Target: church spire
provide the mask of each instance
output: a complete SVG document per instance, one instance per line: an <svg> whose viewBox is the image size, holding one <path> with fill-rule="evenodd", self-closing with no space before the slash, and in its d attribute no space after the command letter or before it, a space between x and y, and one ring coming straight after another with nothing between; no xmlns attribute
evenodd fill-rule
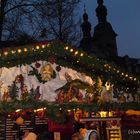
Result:
<svg viewBox="0 0 140 140"><path fill-rule="evenodd" d="M86 9L84 4L84 10L83 19L83 23L81 25L82 30L83 34L83 38L91 38L91 32L90 34L91 30L91 25L89 21L88 20L88 14L86 13Z"/></svg>
<svg viewBox="0 0 140 140"><path fill-rule="evenodd" d="M104 3L103 0L97 0L98 6L96 9L96 15L98 18L98 22L100 23L108 21L106 20L107 12L107 8L102 4Z"/></svg>

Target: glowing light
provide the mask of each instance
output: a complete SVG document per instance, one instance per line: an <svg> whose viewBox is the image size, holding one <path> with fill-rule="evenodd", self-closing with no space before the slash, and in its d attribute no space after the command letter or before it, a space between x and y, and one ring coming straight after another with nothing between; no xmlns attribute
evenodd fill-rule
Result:
<svg viewBox="0 0 140 140"><path fill-rule="evenodd" d="M128 77L128 74L126 74L125 77Z"/></svg>
<svg viewBox="0 0 140 140"><path fill-rule="evenodd" d="M138 79L134 78L134 82L135 81Z"/></svg>
<svg viewBox="0 0 140 140"><path fill-rule="evenodd" d="M70 52L73 52L73 49L70 49Z"/></svg>
<svg viewBox="0 0 140 140"><path fill-rule="evenodd" d="M36 46L36 49L39 50L41 48L38 46Z"/></svg>
<svg viewBox="0 0 140 140"><path fill-rule="evenodd" d="M128 77L131 79L132 81L132 77Z"/></svg>
<svg viewBox="0 0 140 140"><path fill-rule="evenodd" d="M125 73L121 73L122 77L124 74Z"/></svg>
<svg viewBox="0 0 140 140"><path fill-rule="evenodd" d="M107 64L104 64L104 67L107 67Z"/></svg>
<svg viewBox="0 0 140 140"><path fill-rule="evenodd" d="M14 112L20 112L21 110L22 109L18 109Z"/></svg>
<svg viewBox="0 0 140 140"><path fill-rule="evenodd" d="M83 56L85 54L81 53L80 56Z"/></svg>
<svg viewBox="0 0 140 140"><path fill-rule="evenodd" d="M64 48L67 50L70 48L67 46Z"/></svg>
<svg viewBox="0 0 140 140"><path fill-rule="evenodd" d="M121 71L117 70L117 74L118 73Z"/></svg>
<svg viewBox="0 0 140 140"><path fill-rule="evenodd" d="M5 53L4 51L4 55L7 56L8 54L7 50Z"/></svg>
<svg viewBox="0 0 140 140"><path fill-rule="evenodd" d="M71 110L69 109L66 111L71 112Z"/></svg>
<svg viewBox="0 0 140 140"><path fill-rule="evenodd" d="M12 54L16 53L16 51L12 50L11 52Z"/></svg>
<svg viewBox="0 0 140 140"><path fill-rule="evenodd" d="M45 45L42 45L43 50L45 47Z"/></svg>
<svg viewBox="0 0 140 140"><path fill-rule="evenodd" d="M24 48L24 52L27 52L27 48Z"/></svg>
<svg viewBox="0 0 140 140"><path fill-rule="evenodd" d="M105 111L100 111L99 113L101 117L107 117L107 112Z"/></svg>
<svg viewBox="0 0 140 140"><path fill-rule="evenodd" d="M78 51L76 51L75 54L76 56L78 53Z"/></svg>
<svg viewBox="0 0 140 140"><path fill-rule="evenodd" d="M36 110L36 112L41 111L45 110L43 109L45 108L40 108Z"/></svg>
<svg viewBox="0 0 140 140"><path fill-rule="evenodd" d="M18 49L18 53L21 53L21 49Z"/></svg>
<svg viewBox="0 0 140 140"><path fill-rule="evenodd" d="M111 86L111 83L110 82L106 82L105 85L107 91L110 90Z"/></svg>

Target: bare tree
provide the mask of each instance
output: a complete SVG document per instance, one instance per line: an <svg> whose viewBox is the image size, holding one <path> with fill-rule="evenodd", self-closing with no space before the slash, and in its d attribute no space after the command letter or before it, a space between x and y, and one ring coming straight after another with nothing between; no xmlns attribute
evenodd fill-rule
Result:
<svg viewBox="0 0 140 140"><path fill-rule="evenodd" d="M41 3L36 0L1 0L0 11L1 11L0 16L0 41L3 40L13 40L17 38L21 35L24 34L24 35L27 34L31 35L32 33L32 36L36 36L37 35L37 31L40 30L40 29L38 25L40 24L38 23L40 19L36 9L36 7L38 7L42 5L46 5L47 7L47 3Z"/></svg>
<svg viewBox="0 0 140 140"><path fill-rule="evenodd" d="M41 13L43 20L44 18L44 23L43 23L45 28L43 29L42 33L44 36L46 31L48 38L53 39L53 38L61 40L67 42L71 42L69 43L76 41L77 36L79 33L77 29L78 26L78 30L80 26L79 21L79 17L77 16L76 18L76 16L78 12L78 8L80 1L81 0L50 0L49 6L48 7L50 16L46 16L45 7L41 9L39 9ZM46 1L47 0L42 0L42 2Z"/></svg>
<svg viewBox="0 0 140 140"><path fill-rule="evenodd" d="M39 0L41 1L35 0L1 0L0 12L0 41L5 40L16 40L23 37L26 38L25 36L29 37L30 36L36 39L44 38L45 39L59 39L64 41L69 42L72 40L75 40L77 34L76 30L77 24L75 21L76 18L74 17L76 9L80 1L78 0Z"/></svg>

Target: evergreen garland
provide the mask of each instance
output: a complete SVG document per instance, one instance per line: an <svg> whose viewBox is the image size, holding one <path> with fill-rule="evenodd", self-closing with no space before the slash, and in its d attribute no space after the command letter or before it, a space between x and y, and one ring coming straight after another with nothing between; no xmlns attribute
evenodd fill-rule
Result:
<svg viewBox="0 0 140 140"><path fill-rule="evenodd" d="M46 101L39 101L31 100L25 101L13 100L15 101L7 102L0 102L0 114L9 114L15 112L16 109L21 109L24 113L24 111L31 110L31 112L35 112L33 111L40 108L46 108L46 116L50 119L58 123L65 123L67 120L67 110L74 110L78 108L82 110L82 111L97 112L101 110L107 111L112 110L116 110L125 111L129 109L140 110L140 103L134 103L136 102L128 103L120 103L122 104L116 103L105 103L100 105L95 102L94 102L90 105L85 104L87 103L78 103L74 102L64 103L60 105L56 103L50 103Z"/></svg>

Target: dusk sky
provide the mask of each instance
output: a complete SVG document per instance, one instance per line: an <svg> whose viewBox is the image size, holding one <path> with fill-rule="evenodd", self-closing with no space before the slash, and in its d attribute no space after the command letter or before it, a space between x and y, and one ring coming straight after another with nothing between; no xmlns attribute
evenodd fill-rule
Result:
<svg viewBox="0 0 140 140"><path fill-rule="evenodd" d="M117 45L119 57L120 56L128 55L130 57L136 58L140 58L140 0L104 0L104 4L107 8L108 12L107 18L108 22L110 22L114 30L118 35L117 38ZM81 17L83 12L84 7L84 3L85 3L87 14L88 12L89 18L90 23L91 21L92 26L92 30L91 34L93 35L93 29L96 24L97 26L97 19L96 15L95 10L97 6L97 0L82 0L83 4L82 2L80 9L81 9Z"/></svg>

